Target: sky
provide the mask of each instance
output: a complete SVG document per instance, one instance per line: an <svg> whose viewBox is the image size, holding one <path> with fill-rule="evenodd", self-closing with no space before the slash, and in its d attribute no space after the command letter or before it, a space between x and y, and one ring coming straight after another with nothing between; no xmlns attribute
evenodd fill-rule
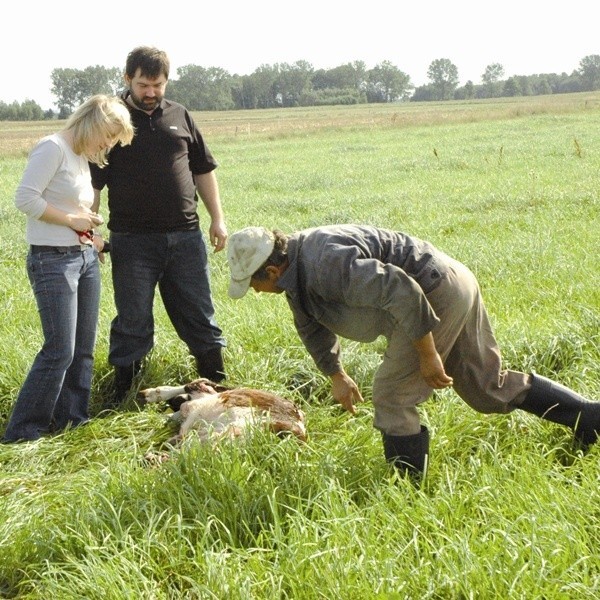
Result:
<svg viewBox="0 0 600 600"><path fill-rule="evenodd" d="M361 59L369 69L386 60L410 76L413 86L428 84L427 71L432 61L445 57L457 66L461 86L469 80L478 85L487 66L498 62L504 67L505 76L573 72L585 56L600 53L597 22L593 0L571 0L565 3L551 3L546 0L505 0L496 3L477 0L411 0L370 0L358 3L351 0L303 0L297 3L284 0L220 0L208 3L182 0L140 4L109 0L94 5L69 0L53 1L10 2L4 9L0 52L4 57L0 102L34 100L44 109L55 108L51 88L51 71L56 68L84 69L94 65L123 68L128 51L139 45L153 45L167 52L171 61L171 79L177 79L177 68L194 64L205 68L219 67L233 74L246 75L266 64L308 62L316 69L328 69Z"/></svg>

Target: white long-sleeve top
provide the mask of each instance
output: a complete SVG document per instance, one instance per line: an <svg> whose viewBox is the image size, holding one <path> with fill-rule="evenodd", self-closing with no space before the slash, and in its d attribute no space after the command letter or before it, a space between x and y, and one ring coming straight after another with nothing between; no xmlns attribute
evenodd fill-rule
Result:
<svg viewBox="0 0 600 600"><path fill-rule="evenodd" d="M52 134L41 139L30 153L28 162L15 196L15 207L27 215L26 239L29 244L40 245L66 246L79 244L78 234L67 226L47 223L39 219L49 204L66 213L91 210L94 196L87 159L75 153L60 134Z"/></svg>

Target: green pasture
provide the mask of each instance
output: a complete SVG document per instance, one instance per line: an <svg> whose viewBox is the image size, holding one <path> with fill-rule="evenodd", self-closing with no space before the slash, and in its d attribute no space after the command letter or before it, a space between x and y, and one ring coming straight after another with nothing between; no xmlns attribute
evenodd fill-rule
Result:
<svg viewBox="0 0 600 600"><path fill-rule="evenodd" d="M384 462L379 434L372 428L371 379L385 343L364 345L343 341L345 368L361 387L366 401L352 417L332 402L327 379L318 373L296 335L284 297L250 293L239 302L227 298L228 271L224 252L210 255L214 301L228 345L225 358L229 384L260 387L296 400L306 413L310 441L303 445L258 431L242 443L209 447L191 438L162 465L151 464L143 458L173 434L161 409L138 406L133 392L121 412L101 411L112 377L107 361L108 334L113 311L109 257L103 267L103 286L90 425L33 443L0 447L0 598L39 599L390 599L600 599L600 449L594 446L585 456L571 445L570 431L518 411L508 416L475 414L450 389L435 394L420 411L431 432L431 464L421 490L398 478ZM569 385L592 400L600 400L600 93L483 101L200 113L194 115L220 165L217 172L229 232L253 224L290 231L323 224L355 222L402 230L428 240L469 266L478 276L507 367L542 374ZM62 124L0 123L0 342L4 351L0 376L0 433L4 428L13 402L41 342L38 317L25 271L24 219L12 201L32 143ZM156 300L156 343L137 388L184 382L194 377L193 363ZM208 216L200 207L204 232Z"/></svg>

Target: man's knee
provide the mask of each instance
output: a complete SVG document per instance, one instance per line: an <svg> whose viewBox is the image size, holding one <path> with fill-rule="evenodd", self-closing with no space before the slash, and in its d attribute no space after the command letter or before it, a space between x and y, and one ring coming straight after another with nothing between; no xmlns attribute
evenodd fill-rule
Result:
<svg viewBox="0 0 600 600"><path fill-rule="evenodd" d="M416 406L402 406L398 404L394 405L379 406L374 402L375 409L374 422L374 427L384 434L392 436L405 436L418 434L421 430L420 416Z"/></svg>

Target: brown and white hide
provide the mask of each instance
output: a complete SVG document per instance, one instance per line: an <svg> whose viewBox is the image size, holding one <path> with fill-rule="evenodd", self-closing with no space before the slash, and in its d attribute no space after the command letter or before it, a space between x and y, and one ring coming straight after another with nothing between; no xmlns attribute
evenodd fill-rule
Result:
<svg viewBox="0 0 600 600"><path fill-rule="evenodd" d="M144 403L153 403L166 402L175 412L170 418L180 424L178 434L170 439L168 443L179 444L190 431L196 430L200 438L206 441L225 437L236 438L244 434L248 427L257 425L265 427L277 434L291 433L304 442L307 438L304 413L292 402L273 393L251 388L228 388L205 379L198 379L181 386L161 386L140 391L138 396Z"/></svg>

